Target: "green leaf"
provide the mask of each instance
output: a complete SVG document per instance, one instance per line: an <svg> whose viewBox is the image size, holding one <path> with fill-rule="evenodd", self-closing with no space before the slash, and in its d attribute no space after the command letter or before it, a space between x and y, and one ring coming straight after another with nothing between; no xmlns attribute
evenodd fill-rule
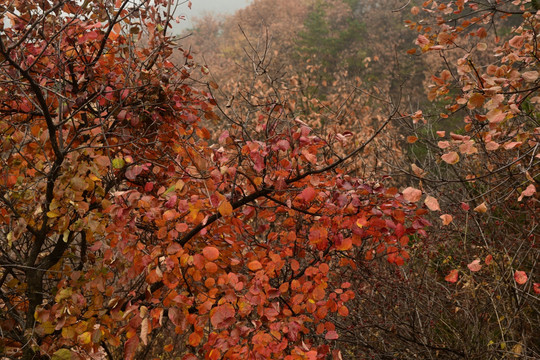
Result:
<svg viewBox="0 0 540 360"><path fill-rule="evenodd" d="M125 162L124 159L120 158L115 158L112 162L113 168L117 169L121 169L125 166Z"/></svg>
<svg viewBox="0 0 540 360"><path fill-rule="evenodd" d="M71 360L72 358L72 354L70 350L68 349L63 348L58 350L53 354L52 359L53 360Z"/></svg>
<svg viewBox="0 0 540 360"><path fill-rule="evenodd" d="M171 186L161 195L164 196L168 194L176 189L176 184Z"/></svg>

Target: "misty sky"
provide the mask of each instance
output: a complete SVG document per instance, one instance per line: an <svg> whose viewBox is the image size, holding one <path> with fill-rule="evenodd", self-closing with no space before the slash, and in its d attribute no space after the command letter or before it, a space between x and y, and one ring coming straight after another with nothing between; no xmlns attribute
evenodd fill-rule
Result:
<svg viewBox="0 0 540 360"><path fill-rule="evenodd" d="M175 27L180 29L184 29L192 27L192 23L191 20L195 17L200 17L206 13L215 13L232 14L237 10L247 6L252 0L191 0L192 3L191 10L187 7L187 3L180 5L180 9L177 15L183 15L186 17L186 21L181 21L181 23Z"/></svg>

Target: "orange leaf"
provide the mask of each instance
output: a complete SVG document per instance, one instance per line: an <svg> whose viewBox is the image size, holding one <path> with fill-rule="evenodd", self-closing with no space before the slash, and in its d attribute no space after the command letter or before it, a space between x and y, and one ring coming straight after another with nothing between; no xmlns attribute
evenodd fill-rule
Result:
<svg viewBox="0 0 540 360"><path fill-rule="evenodd" d="M408 136L407 138L407 142L413 144L411 143L415 143L418 139L418 137L414 136Z"/></svg>
<svg viewBox="0 0 540 360"><path fill-rule="evenodd" d="M484 201L483 203L474 208L474 211L480 213L486 213L487 211L487 207Z"/></svg>
<svg viewBox="0 0 540 360"><path fill-rule="evenodd" d="M415 202L419 201L422 195L422 191L411 187L409 187L403 190L403 196L405 200L411 202Z"/></svg>
<svg viewBox="0 0 540 360"><path fill-rule="evenodd" d="M321 263L319 266L319 270L321 273L326 274L328 273L330 268L329 268L328 264L324 263Z"/></svg>
<svg viewBox="0 0 540 360"><path fill-rule="evenodd" d="M219 255L220 254L218 249L214 247L208 246L209 247L205 247L202 252L204 257L209 261L214 261L218 259Z"/></svg>
<svg viewBox="0 0 540 360"><path fill-rule="evenodd" d="M213 262L209 262L205 264L205 269L208 273L212 274L218 271L218 266Z"/></svg>
<svg viewBox="0 0 540 360"><path fill-rule="evenodd" d="M448 225L452 222L453 218L452 215L446 214L444 214L439 217L442 219L443 223L444 226Z"/></svg>
<svg viewBox="0 0 540 360"><path fill-rule="evenodd" d="M262 265L259 261L255 260L248 263L248 269L250 269L252 271L257 271L261 269L262 269Z"/></svg>
<svg viewBox="0 0 540 360"><path fill-rule="evenodd" d="M228 201L224 200L220 205L218 208L219 213L223 216L229 216L231 215L233 211L233 207L232 206Z"/></svg>
<svg viewBox="0 0 540 360"><path fill-rule="evenodd" d="M313 299L318 301L324 299L326 294L324 289L320 286L316 286L312 293L313 297Z"/></svg>
<svg viewBox="0 0 540 360"><path fill-rule="evenodd" d="M441 210L439 205L438 200L431 196L427 196L424 202L431 211L439 211Z"/></svg>
<svg viewBox="0 0 540 360"><path fill-rule="evenodd" d="M459 156L457 152L453 151L452 151L441 156L441 159L447 163L450 164L456 164L459 160Z"/></svg>
<svg viewBox="0 0 540 360"><path fill-rule="evenodd" d="M197 333L191 333L188 339L188 344L194 347L198 346L201 340L201 336Z"/></svg>
<svg viewBox="0 0 540 360"><path fill-rule="evenodd" d="M177 213L175 212L177 211L170 209L172 210L168 210L163 213L163 220L168 221L173 220Z"/></svg>
<svg viewBox="0 0 540 360"><path fill-rule="evenodd" d="M349 315L349 311L347 307L343 305L344 306L339 307L338 312L338 314L344 317L345 317Z"/></svg>
<svg viewBox="0 0 540 360"><path fill-rule="evenodd" d="M408 54L412 55L416 53L416 48L412 48L412 49L407 50L407 54Z"/></svg>

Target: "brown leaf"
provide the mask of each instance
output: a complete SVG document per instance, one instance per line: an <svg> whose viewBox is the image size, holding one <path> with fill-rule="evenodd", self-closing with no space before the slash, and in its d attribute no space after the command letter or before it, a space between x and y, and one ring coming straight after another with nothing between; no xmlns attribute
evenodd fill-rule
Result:
<svg viewBox="0 0 540 360"><path fill-rule="evenodd" d="M426 175L426 171L425 171L416 165L414 164L412 164L411 167L412 170L415 175L421 178L422 178Z"/></svg>

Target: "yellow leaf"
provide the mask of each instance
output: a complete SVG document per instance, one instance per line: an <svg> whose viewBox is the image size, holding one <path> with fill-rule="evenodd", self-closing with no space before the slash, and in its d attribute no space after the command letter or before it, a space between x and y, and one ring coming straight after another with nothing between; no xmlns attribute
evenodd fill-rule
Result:
<svg viewBox="0 0 540 360"><path fill-rule="evenodd" d="M83 344L90 344L92 336L93 335L89 332L84 332L84 333L78 336L78 340Z"/></svg>
<svg viewBox="0 0 540 360"><path fill-rule="evenodd" d="M512 351L514 354L514 356L515 358L520 357L518 356L522 354L523 347L521 343L517 343L517 344L513 346Z"/></svg>
<svg viewBox="0 0 540 360"><path fill-rule="evenodd" d="M46 321L41 325L42 331L43 329L44 334L51 334L55 331L55 327L50 321Z"/></svg>
<svg viewBox="0 0 540 360"><path fill-rule="evenodd" d="M55 218L60 216L60 214L57 214L59 213L53 211L49 211L48 213L47 211L47 217L51 218Z"/></svg>
<svg viewBox="0 0 540 360"><path fill-rule="evenodd" d="M60 302L65 299L71 298L71 297L73 294L72 288L70 287L63 289L58 292L55 298L56 303Z"/></svg>

